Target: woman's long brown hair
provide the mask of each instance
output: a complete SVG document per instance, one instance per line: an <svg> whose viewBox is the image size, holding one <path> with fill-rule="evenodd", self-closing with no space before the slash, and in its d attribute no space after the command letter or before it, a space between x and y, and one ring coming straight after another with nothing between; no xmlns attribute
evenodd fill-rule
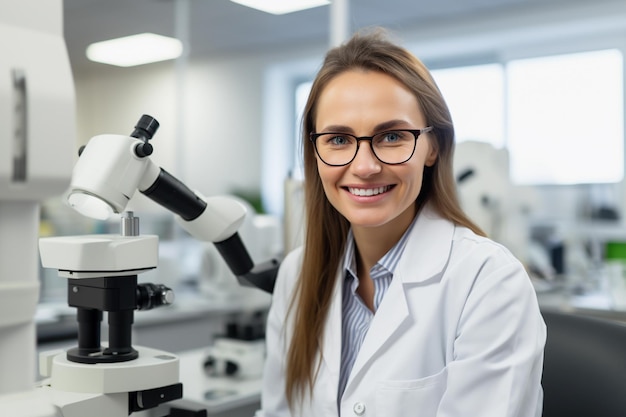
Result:
<svg viewBox="0 0 626 417"><path fill-rule="evenodd" d="M454 131L448 107L427 68L410 52L388 40L386 32L381 29L355 34L347 43L329 51L314 82L304 111L302 133L305 178L304 193L306 216L303 262L295 297L292 301L290 313L294 314L293 333L288 352L286 375L286 395L290 408L312 390L319 364L323 330L325 324L337 273L342 261L349 223L329 202L325 195L318 173L315 152L308 134L315 132L316 106L321 93L330 80L343 72L351 70L378 71L394 77L412 91L419 103L427 124L434 127L431 136L436 139L431 142L438 154L437 162L431 167L425 167L422 188L416 202L418 211L427 201L443 217L457 224L468 227L479 234L485 235L463 212L458 201L452 165L454 142Z"/></svg>

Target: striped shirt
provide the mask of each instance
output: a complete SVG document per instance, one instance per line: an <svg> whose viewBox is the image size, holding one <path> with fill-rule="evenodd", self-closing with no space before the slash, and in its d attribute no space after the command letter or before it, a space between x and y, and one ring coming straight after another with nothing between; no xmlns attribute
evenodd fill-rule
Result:
<svg viewBox="0 0 626 417"><path fill-rule="evenodd" d="M368 308L356 292L359 283L356 271L355 245L352 230L348 236L343 268L345 272L342 295L342 341L341 362L338 399L339 403L344 391L353 366L360 348L375 314ZM415 218L401 238L369 271L374 284L374 310L377 310L393 278L393 274L406 245L410 231L415 223Z"/></svg>

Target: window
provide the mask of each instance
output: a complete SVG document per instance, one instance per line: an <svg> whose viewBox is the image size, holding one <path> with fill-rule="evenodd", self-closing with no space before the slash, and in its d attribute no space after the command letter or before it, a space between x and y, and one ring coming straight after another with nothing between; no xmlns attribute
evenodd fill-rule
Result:
<svg viewBox="0 0 626 417"><path fill-rule="evenodd" d="M485 141L497 148L505 147L509 150L511 180L518 184L583 184L620 182L623 177L624 147L623 58L619 49L605 50L509 61L505 64L481 65L431 71L449 106L455 127L458 142L469 140Z"/></svg>
<svg viewBox="0 0 626 417"><path fill-rule="evenodd" d="M302 165L303 162L302 157L302 119L304 110L312 85L312 81L306 81L301 83L296 86L295 95L295 111L296 119L294 124L295 126L295 135L297 146L294 147L295 154L294 157L294 167L292 173L292 178L299 180L304 178L304 169Z"/></svg>
<svg viewBox="0 0 626 417"><path fill-rule="evenodd" d="M617 50L598 51L511 61L506 66L508 99L507 106L508 113L507 144L510 154L510 171L512 180L517 183L528 184L557 184L608 183L621 181L623 176L624 137L623 124L623 81L622 54Z"/></svg>
<svg viewBox="0 0 626 417"><path fill-rule="evenodd" d="M472 140L487 142L501 149L505 144L504 139L504 109L503 105L504 95L504 76L503 67L498 64L490 64L437 70L433 70L432 74L448 105L454 123L457 142Z"/></svg>

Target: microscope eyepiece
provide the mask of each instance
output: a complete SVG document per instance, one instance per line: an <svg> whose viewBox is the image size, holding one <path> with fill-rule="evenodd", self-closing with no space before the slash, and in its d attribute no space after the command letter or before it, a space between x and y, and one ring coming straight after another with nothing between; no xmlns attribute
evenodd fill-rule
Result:
<svg viewBox="0 0 626 417"><path fill-rule="evenodd" d="M148 115L142 115L141 117L135 126L135 130L133 132L130 136L146 141L150 140L154 135L158 129L160 125L158 121L154 118Z"/></svg>

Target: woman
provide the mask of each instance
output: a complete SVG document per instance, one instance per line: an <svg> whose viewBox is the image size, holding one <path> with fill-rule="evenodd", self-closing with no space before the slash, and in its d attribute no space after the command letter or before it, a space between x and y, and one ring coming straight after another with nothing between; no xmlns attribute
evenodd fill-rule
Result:
<svg viewBox="0 0 626 417"><path fill-rule="evenodd" d="M482 231L463 214L456 197L452 168L454 133L449 111L426 67L409 52L387 40L381 31L352 37L346 44L329 51L312 87L303 119L306 219L305 246L289 254L281 265L267 327L267 354L260 417L354 415L391 417L424 416L541 416L542 403L541 374L546 333L531 283L519 261L508 250L483 236Z"/></svg>

